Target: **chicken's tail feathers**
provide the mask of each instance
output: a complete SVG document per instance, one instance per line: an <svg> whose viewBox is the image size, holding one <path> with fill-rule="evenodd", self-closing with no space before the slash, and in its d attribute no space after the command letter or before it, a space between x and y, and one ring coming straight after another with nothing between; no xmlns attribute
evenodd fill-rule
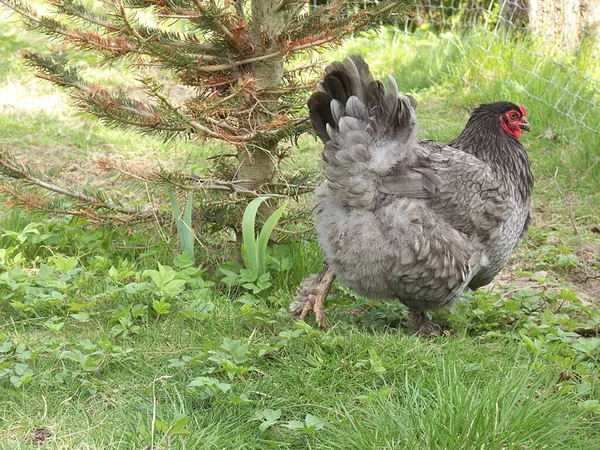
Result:
<svg viewBox="0 0 600 450"><path fill-rule="evenodd" d="M368 66L360 56L352 56L341 62L336 62L327 67L325 76L318 86L318 91L311 96L308 102L312 124L317 134L324 143L323 158L325 162L325 175L328 180L328 189L340 204L368 209L373 207L377 191L377 181L395 167L406 162L411 152L411 142L416 139L416 120L415 113L416 101L410 96L399 95L395 80L390 75L387 87L380 81L374 80Z"/></svg>
<svg viewBox="0 0 600 450"><path fill-rule="evenodd" d="M346 131L358 130L367 133L375 140L386 138L404 142L412 135L416 128L416 118L414 112L417 100L408 95L399 95L397 84L392 76L388 76L389 82L386 87L380 80L374 80L368 65L360 55L353 55L340 62L334 62L325 69L326 74L308 101L311 122L317 134L324 143L347 136ZM337 132L342 132L341 136L334 136Z"/></svg>

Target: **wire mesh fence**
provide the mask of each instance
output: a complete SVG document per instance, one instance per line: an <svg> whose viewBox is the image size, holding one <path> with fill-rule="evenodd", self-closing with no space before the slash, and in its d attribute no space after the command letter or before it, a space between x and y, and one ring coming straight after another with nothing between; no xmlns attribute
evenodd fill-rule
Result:
<svg viewBox="0 0 600 450"><path fill-rule="evenodd" d="M412 17L404 23L396 25L394 43L399 51L405 50L406 58L415 58L413 36L426 34L428 39L433 40L439 58L464 58L460 65L469 67L460 76L464 84L474 89L487 89L491 83L504 84L507 94L532 99L555 113L568 131L569 140L576 140L582 132L600 138L600 0L422 0ZM327 0L313 0L313 6L324 4Z"/></svg>
<svg viewBox="0 0 600 450"><path fill-rule="evenodd" d="M491 79L511 85L523 94L544 104L575 125L573 139L583 129L600 134L600 14L600 2L592 0L575 2L566 0L426 0L417 10L416 24L412 21L405 24L403 32L411 33L423 25L440 35L448 32L461 34L474 33L480 35L471 42L481 50L481 57L469 60L474 70L462 77L465 83L478 87Z"/></svg>

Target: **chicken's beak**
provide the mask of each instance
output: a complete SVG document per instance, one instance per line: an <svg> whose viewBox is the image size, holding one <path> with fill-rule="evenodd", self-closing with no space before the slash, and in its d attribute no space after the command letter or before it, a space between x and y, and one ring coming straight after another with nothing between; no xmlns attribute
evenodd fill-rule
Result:
<svg viewBox="0 0 600 450"><path fill-rule="evenodd" d="M532 131L531 130L531 127L529 123L528 123L526 119L524 121L519 124L519 128L528 132Z"/></svg>

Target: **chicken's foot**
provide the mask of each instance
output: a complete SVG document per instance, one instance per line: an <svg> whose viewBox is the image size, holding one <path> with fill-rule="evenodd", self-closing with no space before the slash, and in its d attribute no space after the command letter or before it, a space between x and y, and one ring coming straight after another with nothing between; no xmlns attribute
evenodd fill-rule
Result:
<svg viewBox="0 0 600 450"><path fill-rule="evenodd" d="M423 311L411 311L412 319L411 327L414 331L414 333L425 337L440 336L443 334L443 330L442 326L430 320L426 313Z"/></svg>
<svg viewBox="0 0 600 450"><path fill-rule="evenodd" d="M303 281L299 288L296 296L289 309L302 320L305 320L311 312L314 312L317 324L321 328L327 328L328 324L323 310L324 302L328 295L335 276L331 270L327 267L319 276L312 276Z"/></svg>

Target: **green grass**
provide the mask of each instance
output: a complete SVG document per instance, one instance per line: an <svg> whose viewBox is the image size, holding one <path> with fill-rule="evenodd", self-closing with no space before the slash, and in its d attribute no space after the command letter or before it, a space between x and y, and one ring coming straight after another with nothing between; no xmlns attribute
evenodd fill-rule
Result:
<svg viewBox="0 0 600 450"><path fill-rule="evenodd" d="M93 395L81 389L56 388L44 399L44 389L34 395L33 388L27 389L33 401L25 406L14 391L6 392L2 415L17 419L19 426L10 423L14 437L4 436L5 447L18 448L19 437L35 427L47 426L51 417L56 435L52 440L58 448L86 444L91 448L146 448L153 439L158 448L166 448L163 433L152 434L152 417L168 422L177 414L188 415L190 435L174 438L174 448L418 448L501 448L502 444L539 448L542 441L548 448L585 448L585 427L580 424L573 396L552 392L552 371L541 370L534 374L513 358L511 352L518 351L514 345L483 344L480 349L491 355L489 360L481 361L479 353L469 349L470 343L461 337L443 342L414 343L414 339L392 333L368 337L359 331L341 328L327 334L314 332L311 338L299 338L274 360L255 360L250 374L235 382L235 394L249 396L245 404L232 404L230 399L200 401L184 387L193 375L190 371L165 367L165 356L173 357L219 343L220 336L232 334L246 341L253 325L241 323L241 332L209 320L205 325L191 329L179 323L164 323L150 328L132 343L138 349L152 348L151 352L135 351L131 359L102 371L100 392ZM302 420L308 414L313 414L328 423L324 429L307 435L284 427L291 420ZM260 421L254 419L257 413L268 408L282 411L280 421L262 433L259 429ZM389 371L382 376L367 365L352 368L370 358L364 348L376 348ZM168 344L157 345L154 337L167 331L172 335ZM268 342L277 328L252 338L254 342ZM324 338L339 338L341 343L332 348L323 347ZM480 371L468 370L472 365L481 367ZM103 339L99 332L94 338Z"/></svg>
<svg viewBox="0 0 600 450"><path fill-rule="evenodd" d="M226 283L220 275L202 274L151 232L128 234L120 230L90 229L81 223L64 220L37 222L45 217L14 213L3 219L0 290L0 449L33 448L26 434L42 427L52 432L45 445L49 448L226 448L233 449L290 448L414 448L418 449L505 448L594 449L597 441L598 359L594 342L559 334L557 324L571 326L599 319L562 286L556 291L546 279L547 293L516 290L503 307L497 302L504 289L465 298L451 318L456 335L424 341L390 325L407 317L402 306L370 303L337 286L330 300L331 331L321 331L291 318L285 309L302 277L319 269L318 251L313 241L296 240L272 250L279 263L269 263L270 285L258 284L257 292L243 280ZM261 430L265 415L277 418ZM547 263L558 271L556 256Z"/></svg>
<svg viewBox="0 0 600 450"><path fill-rule="evenodd" d="M4 248L21 250L35 268L47 264L56 268L56 280L69 270L59 270L55 259L59 251L85 269L72 275L60 291L66 296L62 302L20 311L3 283L0 314L9 319L0 329L0 341L4 341L2 365L18 377L17 363L32 377L19 387L17 378L0 377L0 444L5 448L31 448L24 440L27 432L44 426L53 432L47 448L213 448L247 449L276 448L394 448L439 449L482 448L594 448L595 431L584 420L578 404L585 398L560 381L560 368L545 361L535 362L515 334L471 334L459 325L455 336L424 341L379 323L355 320L360 317L340 310L332 316L334 325L327 333L293 321L284 309L300 277L315 267L275 271L281 277L263 297L219 289L189 289L170 299L170 312L158 316L152 309L155 287L114 293L116 287L141 281L140 274L160 263L174 265L169 248L146 240L146 247L124 253L120 248L125 235L97 232L92 241L84 229L60 221L52 226L37 226L46 241L34 244L37 234L20 246L4 236ZM205 376L230 386L226 392L217 391L207 398L188 386L192 380ZM146 305L148 311L133 318L128 333L116 333L124 309L132 304ZM294 261L314 260L315 245L289 244L286 255ZM182 415L188 418L184 434L172 436L160 429ZM326 424L322 429L303 431L295 421L304 421L308 413ZM267 409L280 412L277 421L261 432L261 416ZM184 314L197 301L210 306L194 317ZM24 216L13 215L5 226L22 230ZM50 290L35 271L28 278ZM182 276L186 269L176 269L178 276ZM94 298L94 304L81 304Z"/></svg>
<svg viewBox="0 0 600 450"><path fill-rule="evenodd" d="M295 235L269 250L268 272L260 281L233 263L218 271L211 262L223 258L208 247L196 246L196 265L179 255L175 236L168 243L157 230L92 227L82 221L4 210L0 222L0 449L39 448L27 435L40 428L52 433L40 448L63 449L484 449L597 449L599 440L600 337L575 335L570 330L600 325L598 280L581 283L584 265L592 276L600 270L600 239L588 227L598 224L598 173L592 165L600 147L597 135L577 130L556 111L525 95L515 82L551 103L560 94L510 68L515 61L539 74L552 75L552 66L522 57L523 42L512 48L491 48L501 59L483 58L480 47L490 44L485 35L476 42L419 35L410 37L384 33L370 39L349 41L336 56L363 52L378 75L394 72L402 89L416 95L422 136L448 141L458 134L477 102L507 98L525 104L536 131L523 137L536 177L534 225L503 276L491 289L465 295L454 312L441 315L452 322L455 335L426 340L410 335L402 324L408 314L402 305L369 302L336 285L327 304L331 330L322 331L292 319L286 309L301 279L321 269L320 252L311 233ZM10 26L0 28L0 86L15 99L0 110L0 147L8 148L42 166L60 168L106 154L132 164L200 165L213 148L189 142L171 143L107 129L67 106L66 95L28 76L13 54L24 46L43 49L45 42ZM314 139L306 136L289 167L318 168L320 148ZM480 90L460 82L462 76L477 77L469 59L498 74L498 79L479 79ZM73 180L84 184L93 173L86 162ZM541 136L548 125L559 135L554 140ZM568 72L554 78L557 87L569 82ZM570 222L575 221L582 243Z"/></svg>

